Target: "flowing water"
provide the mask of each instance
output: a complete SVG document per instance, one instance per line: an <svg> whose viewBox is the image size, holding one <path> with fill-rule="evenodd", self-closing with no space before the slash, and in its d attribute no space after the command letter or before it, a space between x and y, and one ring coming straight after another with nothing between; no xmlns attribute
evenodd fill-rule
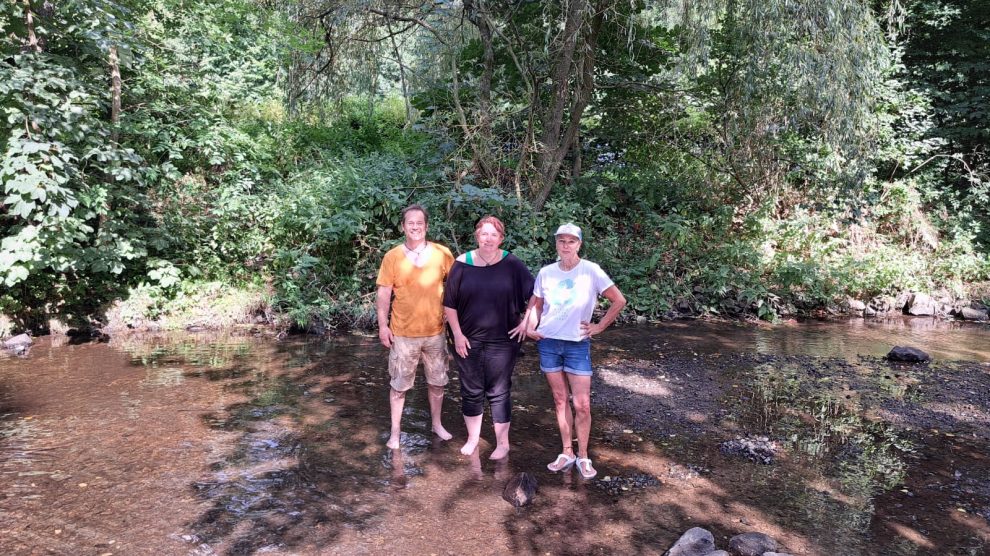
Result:
<svg viewBox="0 0 990 556"><path fill-rule="evenodd" d="M375 338L351 334L333 339L201 334L116 338L107 343L71 344L59 336L39 339L26 358L0 357L0 551L4 554L661 554L690 526L708 527L722 549L733 534L754 530L769 534L793 554L986 554L990 548L989 434L986 390L990 373L990 330L917 319L882 322L807 323L762 327L682 322L612 329L596 342L592 452L600 477L586 482L573 471L552 475L544 467L559 451L552 401L531 346L515 369L512 451L506 461L489 461L493 434L486 418L481 449L470 457L458 453L464 437L455 372L447 391L443 420L455 439L446 443L431 435L426 391L421 376L407 398L401 450L385 449L388 415L386 354ZM722 441L763 433L783 447L770 466L723 453ZM938 360L932 367L887 369L874 359L898 344L924 348ZM516 509L500 497L506 480L523 471L533 474L541 485L532 505ZM802 397L809 380L836 395ZM930 375L960 379L941 389ZM953 396L961 384L972 396Z"/></svg>

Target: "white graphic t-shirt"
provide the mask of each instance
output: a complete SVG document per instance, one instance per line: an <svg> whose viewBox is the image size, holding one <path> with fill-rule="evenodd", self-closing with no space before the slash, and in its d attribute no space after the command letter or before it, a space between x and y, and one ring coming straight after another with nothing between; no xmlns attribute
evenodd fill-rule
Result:
<svg viewBox="0 0 990 556"><path fill-rule="evenodd" d="M599 295L605 290L612 286L613 282L598 264L583 259L572 269L565 272L556 263L542 267L535 281L533 295L543 299L543 310L537 331L546 338L574 341L582 341L580 322L590 322Z"/></svg>

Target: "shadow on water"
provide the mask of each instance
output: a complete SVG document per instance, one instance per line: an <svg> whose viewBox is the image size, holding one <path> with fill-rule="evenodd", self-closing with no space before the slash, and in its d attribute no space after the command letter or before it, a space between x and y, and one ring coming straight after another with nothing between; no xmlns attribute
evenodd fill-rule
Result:
<svg viewBox="0 0 990 556"><path fill-rule="evenodd" d="M67 541L51 534L4 546L9 553L57 552L128 537L114 546L122 553L185 551L190 554L386 554L661 554L690 526L708 527L722 549L733 534L755 530L771 535L793 554L984 554L990 547L989 368L975 363L936 362L926 367L894 367L876 358L876 351L834 351L836 345L855 346L845 328L834 332L847 340L820 340L830 356L800 351L789 339L768 351L765 338L773 332L694 325L626 328L608 333L595 349L592 452L600 477L583 481L574 470L552 475L544 467L560 451L551 399L534 352L522 356L514 380L512 451L506 461L490 462L491 426L486 417L480 450L467 457L458 452L464 437L456 377L448 384L443 421L455 438L446 443L431 434L426 391L421 375L407 397L401 449L385 449L388 409L385 353L373 338L306 339L218 338L182 335L164 339L137 339L90 346L59 360L62 348L38 349L26 365L0 360L0 471L11 477L27 469L51 474L50 482L24 478L0 500L12 519L0 512L0 535L85 523ZM541 487L532 505L515 509L500 498L504 482L522 470L534 474ZM93 518L93 498L73 497L80 484L96 482L107 474L130 489L124 499L108 487L103 518ZM99 379L60 390L65 377L82 376L80 353L91 354L109 369L87 373ZM771 445L769 465L750 452L725 449L740 440ZM168 488L174 488L176 530L149 525L168 510ZM94 454L75 444L105 428L106 451ZM35 376L54 386L48 394L27 395ZM44 453L53 463L26 462L17 455ZM59 438L57 422L67 422L75 438ZM135 511L142 497L153 499L151 513ZM46 445L42 434L52 435L52 452L30 452ZM52 499L60 501L49 518L41 511ZM153 431L135 447L133 433ZM114 364L109 349L128 356ZM106 516L131 516L118 523Z"/></svg>

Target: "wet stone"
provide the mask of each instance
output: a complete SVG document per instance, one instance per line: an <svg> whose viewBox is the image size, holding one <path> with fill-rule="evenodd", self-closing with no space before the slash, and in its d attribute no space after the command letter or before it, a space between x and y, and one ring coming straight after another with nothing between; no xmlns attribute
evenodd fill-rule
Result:
<svg viewBox="0 0 990 556"><path fill-rule="evenodd" d="M935 314L937 310L937 302L930 296L923 293L916 293L910 301L907 310L908 314L918 316L930 316Z"/></svg>
<svg viewBox="0 0 990 556"><path fill-rule="evenodd" d="M387 469L392 471L394 475L387 483L391 484L395 481L415 477L423 476L426 472L413 461L408 460L401 455L397 456L394 450L388 450L382 457L381 462L382 466Z"/></svg>
<svg viewBox="0 0 990 556"><path fill-rule="evenodd" d="M740 437L729 441L723 442L720 446L720 451L725 455L742 457L751 461L765 465L769 465L773 463L778 449L777 443L764 436L758 437Z"/></svg>
<svg viewBox="0 0 990 556"><path fill-rule="evenodd" d="M689 463L685 465L675 464L669 465L667 476L674 479L683 480L689 480L697 478L702 475L710 473L711 470L703 466L695 464Z"/></svg>
<svg viewBox="0 0 990 556"><path fill-rule="evenodd" d="M515 507L521 507L530 504L538 490L538 484L535 478L527 472L522 472L512 477L506 484L502 496L504 499Z"/></svg>
<svg viewBox="0 0 990 556"><path fill-rule="evenodd" d="M931 359L927 353L919 349L906 346L895 346L886 356L887 360L899 362L925 362Z"/></svg>
<svg viewBox="0 0 990 556"><path fill-rule="evenodd" d="M414 454L422 452L428 449L432 444L431 438L423 434L402 432L400 436L400 447L405 454ZM389 433L384 433L381 437L383 441L387 439Z"/></svg>
<svg viewBox="0 0 990 556"><path fill-rule="evenodd" d="M729 546L732 553L738 556L763 556L765 552L775 551L778 547L778 543L770 537L764 534L756 532L749 532L732 537L729 542Z"/></svg>
<svg viewBox="0 0 990 556"><path fill-rule="evenodd" d="M660 480L655 476L643 474L639 474L628 477L617 477L607 476L594 482L595 486L605 491L612 496L617 495L660 485Z"/></svg>
<svg viewBox="0 0 990 556"><path fill-rule="evenodd" d="M967 320L971 320L984 321L988 320L988 311L969 307L965 307L961 309L960 314L961 317Z"/></svg>
<svg viewBox="0 0 990 556"><path fill-rule="evenodd" d="M683 534L668 551L664 556L707 556L716 550L713 534L709 531L699 527L695 527L690 529Z"/></svg>
<svg viewBox="0 0 990 556"><path fill-rule="evenodd" d="M26 334L21 334L3 341L2 346L4 349L15 355L26 355L26 354L33 342L30 336Z"/></svg>
<svg viewBox="0 0 990 556"><path fill-rule="evenodd" d="M33 342L32 338L26 334L20 334L3 341L3 347L8 349L20 346L30 346Z"/></svg>

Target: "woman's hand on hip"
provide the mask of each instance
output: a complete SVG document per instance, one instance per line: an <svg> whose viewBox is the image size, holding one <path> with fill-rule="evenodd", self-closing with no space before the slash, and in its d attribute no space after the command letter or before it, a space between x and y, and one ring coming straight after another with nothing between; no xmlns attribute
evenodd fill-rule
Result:
<svg viewBox="0 0 990 556"><path fill-rule="evenodd" d="M604 330L604 327L599 323L581 322L580 326L581 334L582 338L586 339L590 339L591 337L600 333Z"/></svg>
<svg viewBox="0 0 990 556"><path fill-rule="evenodd" d="M535 329L527 330L527 336L534 341L538 341L544 339L544 336Z"/></svg>
<svg viewBox="0 0 990 556"><path fill-rule="evenodd" d="M509 331L509 337L516 340L521 343L525 338L527 336L526 331L527 327L527 323L524 318L518 325Z"/></svg>

